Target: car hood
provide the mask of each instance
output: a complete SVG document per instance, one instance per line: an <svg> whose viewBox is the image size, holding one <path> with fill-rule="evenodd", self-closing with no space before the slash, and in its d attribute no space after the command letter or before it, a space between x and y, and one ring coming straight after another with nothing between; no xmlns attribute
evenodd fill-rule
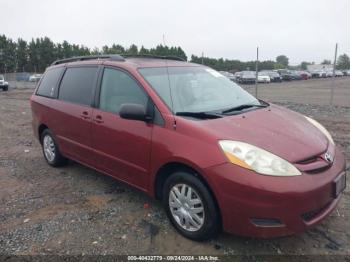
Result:
<svg viewBox="0 0 350 262"><path fill-rule="evenodd" d="M295 163L323 153L327 150L328 144L328 140L323 133L313 125L302 115L282 107L274 105L270 105L270 107L255 110L236 115L205 121L198 121L197 123L219 140L233 140L248 143L264 149L289 161Z"/></svg>

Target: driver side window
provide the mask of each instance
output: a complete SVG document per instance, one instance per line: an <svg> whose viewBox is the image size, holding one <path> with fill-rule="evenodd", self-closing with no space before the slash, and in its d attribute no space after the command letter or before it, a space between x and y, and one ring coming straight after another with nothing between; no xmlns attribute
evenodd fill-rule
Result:
<svg viewBox="0 0 350 262"><path fill-rule="evenodd" d="M132 78L126 73L122 71L115 69L109 68L105 68L103 74L101 86L99 107L101 110L115 113L119 113L120 105L127 103L141 104L139 105L147 106L148 98L144 91L140 87L133 78Z"/></svg>

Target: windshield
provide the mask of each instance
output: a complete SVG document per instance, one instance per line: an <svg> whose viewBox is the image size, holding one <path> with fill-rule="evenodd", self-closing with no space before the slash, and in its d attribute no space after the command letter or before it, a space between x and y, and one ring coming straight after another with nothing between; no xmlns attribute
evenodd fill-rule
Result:
<svg viewBox="0 0 350 262"><path fill-rule="evenodd" d="M146 80L152 87L167 105L175 114L179 112L206 112L222 110L246 104L259 104L259 101L243 89L215 70L205 67L162 67L158 68L143 68L138 70Z"/></svg>

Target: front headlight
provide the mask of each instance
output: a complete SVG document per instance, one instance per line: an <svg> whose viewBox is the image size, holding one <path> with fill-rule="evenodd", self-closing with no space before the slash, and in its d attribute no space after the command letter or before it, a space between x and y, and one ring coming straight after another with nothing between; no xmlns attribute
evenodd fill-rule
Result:
<svg viewBox="0 0 350 262"><path fill-rule="evenodd" d="M253 170L258 173L266 175L277 176L296 176L301 175L300 171L294 166L287 161L267 151L249 144L243 142L227 140L220 140L219 143L220 146L226 156L231 163L238 165L244 168Z"/></svg>
<svg viewBox="0 0 350 262"><path fill-rule="evenodd" d="M330 134L326 129L325 127L320 124L320 123L313 119L306 116L304 116L307 120L317 128L325 135L332 145L334 145L334 142L331 135Z"/></svg>

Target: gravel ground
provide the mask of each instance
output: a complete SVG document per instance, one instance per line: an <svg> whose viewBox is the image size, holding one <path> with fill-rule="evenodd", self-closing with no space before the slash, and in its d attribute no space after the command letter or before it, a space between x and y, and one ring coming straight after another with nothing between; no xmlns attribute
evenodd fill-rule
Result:
<svg viewBox="0 0 350 262"><path fill-rule="evenodd" d="M217 239L199 243L188 240L176 233L167 220L160 203L140 192L99 173L73 162L66 167L57 169L50 167L45 163L39 144L32 135L31 122L31 114L28 99L33 89L13 83L9 92L0 92L0 250L0 254L12 255L57 254L68 254L72 255L85 254L206 254L240 254L253 256L263 254L345 254L350 255L350 195L348 186L337 209L318 226L300 235L266 240L239 237L222 233ZM338 106L332 107L328 106L329 96L327 92L319 91L316 103L312 94L317 90L327 89L329 80L313 80L259 86L259 97L282 105L317 119L329 129L350 163L350 78L339 79L339 87L335 94L335 101ZM252 92L254 88L248 85L247 90Z"/></svg>

